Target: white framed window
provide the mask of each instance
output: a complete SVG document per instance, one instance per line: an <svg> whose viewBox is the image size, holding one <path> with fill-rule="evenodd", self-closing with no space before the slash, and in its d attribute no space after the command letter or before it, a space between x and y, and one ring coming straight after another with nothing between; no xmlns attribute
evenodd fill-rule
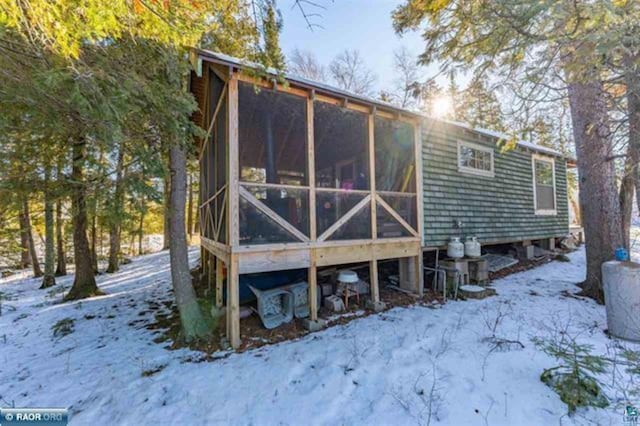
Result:
<svg viewBox="0 0 640 426"><path fill-rule="evenodd" d="M549 157L536 154L532 154L533 189L535 215L557 215L557 210L555 168L555 161L553 157Z"/></svg>
<svg viewBox="0 0 640 426"><path fill-rule="evenodd" d="M488 147L464 141L458 141L458 169L460 172L489 177L494 177L494 150Z"/></svg>

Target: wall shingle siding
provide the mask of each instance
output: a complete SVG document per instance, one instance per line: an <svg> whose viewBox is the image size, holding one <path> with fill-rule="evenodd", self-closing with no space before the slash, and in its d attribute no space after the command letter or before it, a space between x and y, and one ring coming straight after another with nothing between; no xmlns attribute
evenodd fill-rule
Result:
<svg viewBox="0 0 640 426"><path fill-rule="evenodd" d="M568 231L568 211L566 177L566 163L564 159L555 157L557 216L543 216L535 215L533 195L532 154L519 148L502 153L496 143L496 139L458 127L443 123L430 123L423 125L422 136L425 246L430 247L446 245L451 236L477 236L481 243L491 243L539 239L566 235ZM459 172L457 164L457 141L465 141L494 148L494 177L477 176ZM462 221L462 229L455 228L455 221Z"/></svg>

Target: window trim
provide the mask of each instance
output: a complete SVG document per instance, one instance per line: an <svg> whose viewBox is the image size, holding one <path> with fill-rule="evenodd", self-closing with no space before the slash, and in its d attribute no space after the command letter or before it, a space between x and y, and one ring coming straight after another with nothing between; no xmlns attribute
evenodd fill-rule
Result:
<svg viewBox="0 0 640 426"><path fill-rule="evenodd" d="M491 178L495 177L494 153L494 149L481 145L471 142L463 141L458 139L457 146L457 159L458 171L462 173L476 175L476 176L491 177ZM461 165L461 149L463 146L485 152L490 154L491 162L491 170L487 171Z"/></svg>
<svg viewBox="0 0 640 426"><path fill-rule="evenodd" d="M557 216L557 203L556 182L555 159L554 157L537 154L532 154L531 159L533 202L534 211L536 216ZM553 199L554 201L554 209L537 209L537 198L536 175L536 168L535 161L540 161L550 163L552 168Z"/></svg>

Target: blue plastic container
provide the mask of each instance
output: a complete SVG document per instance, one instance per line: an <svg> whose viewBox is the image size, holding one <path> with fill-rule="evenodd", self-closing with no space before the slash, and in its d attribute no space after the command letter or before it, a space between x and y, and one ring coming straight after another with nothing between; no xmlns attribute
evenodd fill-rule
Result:
<svg viewBox="0 0 640 426"><path fill-rule="evenodd" d="M616 249L615 254L615 259L618 261L628 261L630 260L628 251L623 247L620 247Z"/></svg>

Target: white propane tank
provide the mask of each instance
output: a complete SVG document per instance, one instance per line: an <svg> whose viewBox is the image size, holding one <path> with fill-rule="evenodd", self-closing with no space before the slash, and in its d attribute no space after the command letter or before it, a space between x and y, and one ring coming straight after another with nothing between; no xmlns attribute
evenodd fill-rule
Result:
<svg viewBox="0 0 640 426"><path fill-rule="evenodd" d="M605 298L608 330L610 335L628 340L640 342L640 318L638 314L640 310L640 264L627 261L609 261L602 264L602 270Z"/></svg>
<svg viewBox="0 0 640 426"><path fill-rule="evenodd" d="M454 259L458 259L464 257L464 244L461 242L459 237L452 237L450 242L448 243L447 252L447 257Z"/></svg>
<svg viewBox="0 0 640 426"><path fill-rule="evenodd" d="M477 258L481 257L481 244L477 241L477 237L468 237L464 244L464 252L467 257L473 258Z"/></svg>

